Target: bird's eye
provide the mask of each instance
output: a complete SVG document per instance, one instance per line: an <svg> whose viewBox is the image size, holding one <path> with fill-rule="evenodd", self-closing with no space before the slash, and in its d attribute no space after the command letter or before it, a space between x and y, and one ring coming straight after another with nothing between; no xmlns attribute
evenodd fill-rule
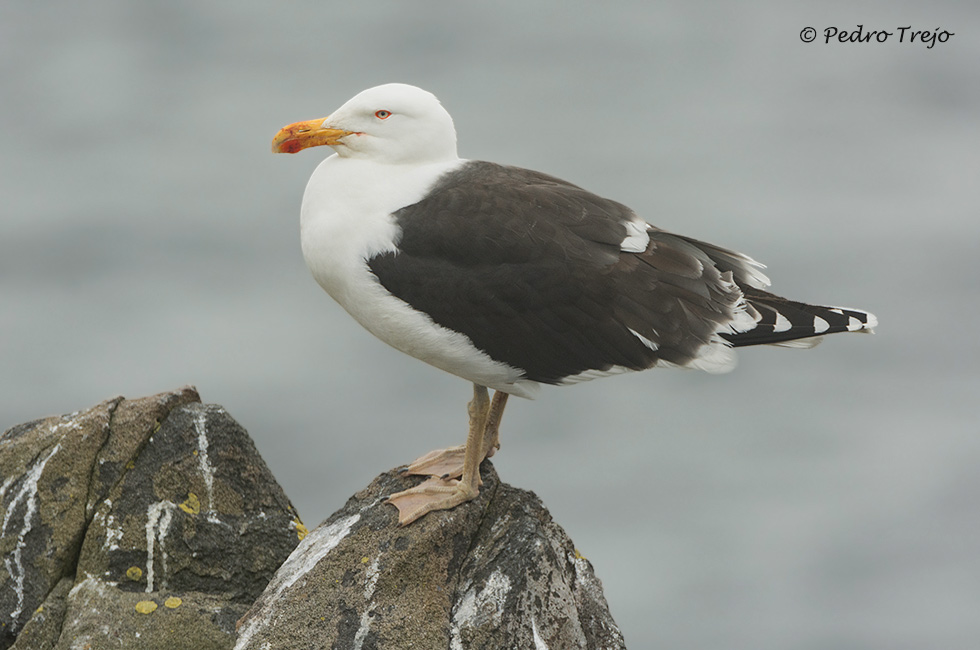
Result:
<svg viewBox="0 0 980 650"><path fill-rule="evenodd" d="M376 111L375 116L379 119L383 120L388 118L391 114L391 112L386 110L380 110Z"/></svg>

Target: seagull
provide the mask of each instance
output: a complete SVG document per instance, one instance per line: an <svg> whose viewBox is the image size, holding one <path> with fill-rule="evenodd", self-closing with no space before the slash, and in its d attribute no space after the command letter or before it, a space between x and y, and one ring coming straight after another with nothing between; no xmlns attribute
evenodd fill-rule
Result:
<svg viewBox="0 0 980 650"><path fill-rule="evenodd" d="M734 368L736 347L765 344L811 348L823 335L840 332L869 332L878 322L872 313L856 309L809 305L770 294L763 265L744 254L653 227L626 206L555 177L533 170L459 158L453 119L433 94L411 85L392 83L362 91L326 118L289 124L274 135L272 152L291 153L322 145L335 152L318 165L307 185L301 206L301 239L304 258L317 283L369 332L398 350L473 383L466 444L428 453L404 468L405 473L429 477L419 485L389 496L404 526L431 512L450 509L477 497L481 485L479 465L499 448L499 425L509 395L532 399L540 384L563 385L621 373L659 367L694 368L717 374Z"/></svg>

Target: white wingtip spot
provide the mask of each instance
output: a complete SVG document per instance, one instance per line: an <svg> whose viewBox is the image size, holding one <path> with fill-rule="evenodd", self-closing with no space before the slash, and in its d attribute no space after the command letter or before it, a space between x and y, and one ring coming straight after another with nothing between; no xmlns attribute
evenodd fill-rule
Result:
<svg viewBox="0 0 980 650"><path fill-rule="evenodd" d="M758 311L749 303L742 298L735 307L732 320L718 328L717 333L739 333L748 331L755 328L760 318ZM733 283L733 288L738 290Z"/></svg>
<svg viewBox="0 0 980 650"><path fill-rule="evenodd" d="M781 332L788 331L792 326L790 321L784 316L780 313L776 311L776 316L774 328L773 332Z"/></svg>
<svg viewBox="0 0 980 650"><path fill-rule="evenodd" d="M814 316L813 327L815 333L820 334L830 329L830 325L827 321L823 319L818 316Z"/></svg>
<svg viewBox="0 0 980 650"><path fill-rule="evenodd" d="M829 310L842 314L848 312L863 314L867 322L863 322L854 316L849 316L847 331L860 331L869 332L878 325L877 317L873 314L863 310L844 307L834 307Z"/></svg>

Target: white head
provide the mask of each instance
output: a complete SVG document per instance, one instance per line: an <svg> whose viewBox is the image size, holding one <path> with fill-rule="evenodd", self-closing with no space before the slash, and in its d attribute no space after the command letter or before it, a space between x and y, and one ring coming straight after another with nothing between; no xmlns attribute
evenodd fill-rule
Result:
<svg viewBox="0 0 980 650"><path fill-rule="evenodd" d="M326 145L331 147L342 157L369 159L376 162L394 164L443 161L457 158L455 129L451 117L433 94L411 85L392 83L368 89L355 96L328 117L289 125L281 130L273 140L273 152L294 153L311 146Z"/></svg>

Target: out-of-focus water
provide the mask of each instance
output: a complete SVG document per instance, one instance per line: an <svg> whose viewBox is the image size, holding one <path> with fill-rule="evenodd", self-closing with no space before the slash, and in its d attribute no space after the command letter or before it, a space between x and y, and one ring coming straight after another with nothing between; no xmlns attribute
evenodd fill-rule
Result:
<svg viewBox="0 0 980 650"><path fill-rule="evenodd" d="M626 203L656 225L741 250L768 264L775 291L798 299L868 308L882 320L877 336L838 336L815 350L748 349L730 376L660 370L545 391L536 402L511 402L495 462L504 480L538 493L596 568L630 648L829 649L976 648L980 640L980 461L978 247L980 240L980 9L969 3L782 3L638 2L352 3L14 2L0 9L0 428L49 414L72 411L117 394L135 397L193 382L206 401L223 404L244 425L310 526L323 519L378 473L436 447L463 442L468 385L377 343L323 294L303 266L298 243L298 209L306 179L327 150L273 157L268 143L280 125L327 114L361 89L391 80L413 83L435 92L455 117L462 155L545 170ZM822 43L824 27L857 28L896 31L886 43ZM897 26L955 32L945 44L898 43ZM818 29L817 43L800 42L807 25Z"/></svg>

